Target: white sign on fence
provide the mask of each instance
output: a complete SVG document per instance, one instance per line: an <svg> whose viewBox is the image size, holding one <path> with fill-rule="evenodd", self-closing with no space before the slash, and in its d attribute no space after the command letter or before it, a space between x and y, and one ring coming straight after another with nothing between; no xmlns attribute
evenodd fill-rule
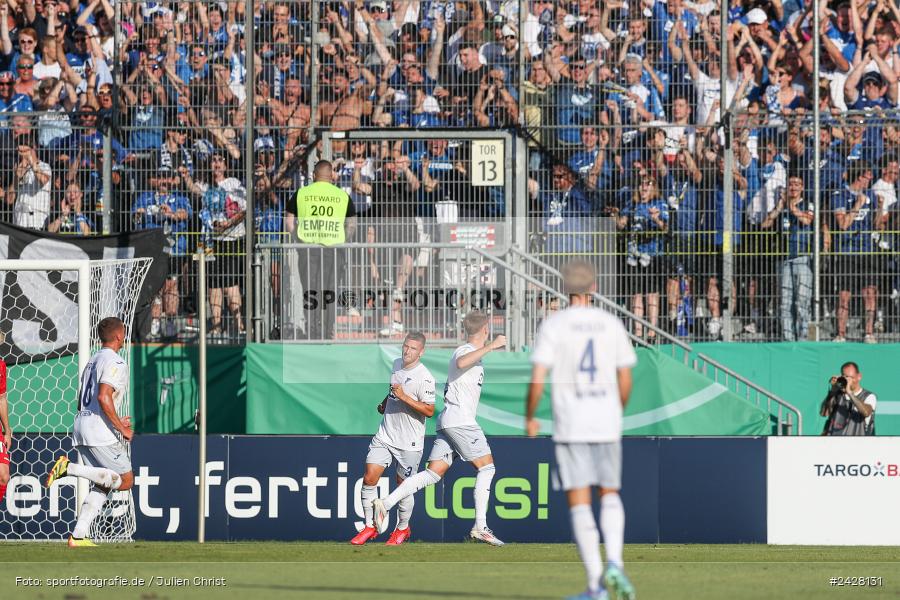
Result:
<svg viewBox="0 0 900 600"><path fill-rule="evenodd" d="M504 154L504 140L473 140L471 147L472 160L471 181L472 186L501 186L505 185L504 176L505 159Z"/></svg>

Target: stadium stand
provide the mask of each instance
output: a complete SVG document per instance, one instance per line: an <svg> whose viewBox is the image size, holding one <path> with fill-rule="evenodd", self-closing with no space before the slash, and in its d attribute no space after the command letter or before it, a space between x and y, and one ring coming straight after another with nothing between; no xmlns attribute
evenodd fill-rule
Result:
<svg viewBox="0 0 900 600"><path fill-rule="evenodd" d="M426 248L448 224L507 223L524 218L532 255L552 265L571 255L591 257L615 270L617 285L607 295L655 327L687 340L805 340L818 314L817 339L888 341L900 336L900 272L897 193L900 176L900 13L893 2L736 1L727 5L727 29L721 29L720 0L499 1L387 0L213 2L0 0L0 217L16 225L58 233L91 234L163 227L172 239L171 277L154 308L153 338L192 339L187 317L197 312L195 265L186 257L202 246L217 258L210 283L213 336L224 343L242 340L246 273L245 225L252 226L255 243L285 242L284 205L306 179L308 164L328 151L361 219L356 243L391 242L408 246L359 254L346 265L360 289L381 289L384 310L373 315L366 301L347 303L337 315L348 339L396 337L411 317L404 290L439 287L446 274L441 248ZM473 185L472 138L411 138L405 131L504 129L523 141L528 215L514 215L501 188ZM269 254L263 287L273 289L269 302L280 305L284 254ZM254 189L253 213L226 231L215 222L245 210L247 187ZM275 308L265 334L280 338L286 325ZM348 140L334 134L369 131L392 135ZM733 173L725 178L725 145L733 141ZM728 48L724 79L720 70L722 35ZM821 69L813 71L813 45L821 47ZM811 12L818 5L822 26L814 32ZM822 134L814 140L812 122L819 115ZM733 207L733 222L725 226L726 205ZM546 310L551 301L538 299L534 310ZM635 320L633 332L651 335Z"/></svg>

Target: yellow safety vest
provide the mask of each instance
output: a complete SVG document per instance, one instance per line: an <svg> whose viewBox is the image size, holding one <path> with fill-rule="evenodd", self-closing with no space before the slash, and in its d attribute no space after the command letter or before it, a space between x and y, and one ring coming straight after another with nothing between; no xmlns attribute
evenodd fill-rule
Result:
<svg viewBox="0 0 900 600"><path fill-rule="evenodd" d="M350 200L349 195L341 189L327 182L315 182L298 190L296 198L298 223L297 228L297 235L301 242L329 246L343 243L345 239L344 222Z"/></svg>

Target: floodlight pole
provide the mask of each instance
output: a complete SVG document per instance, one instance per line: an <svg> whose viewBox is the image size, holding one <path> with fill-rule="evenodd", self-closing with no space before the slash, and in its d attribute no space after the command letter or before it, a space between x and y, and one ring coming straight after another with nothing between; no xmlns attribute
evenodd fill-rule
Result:
<svg viewBox="0 0 900 600"><path fill-rule="evenodd" d="M199 300L199 364L198 368L199 386L198 411L199 447L198 504L198 543L205 543L206 492L207 422L207 317L206 303L207 295L206 264L207 256L203 250L194 256L198 263L199 282L198 286Z"/></svg>

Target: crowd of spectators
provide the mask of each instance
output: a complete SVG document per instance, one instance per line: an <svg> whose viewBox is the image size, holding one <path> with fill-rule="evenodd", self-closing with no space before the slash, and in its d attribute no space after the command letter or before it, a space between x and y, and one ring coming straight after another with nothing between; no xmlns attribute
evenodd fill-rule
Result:
<svg viewBox="0 0 900 600"><path fill-rule="evenodd" d="M897 188L900 171L900 10L893 0L702 0L570 0L339 0L319 3L257 0L250 16L243 1L0 0L0 217L19 226L73 234L162 227L172 239L170 277L154 307L154 335L176 335L176 317L194 311L191 253L201 246L216 256L210 283L214 335L242 333L243 229L251 216L260 242L285 240L284 203L304 182L309 153L321 153L322 130L511 128L527 140L531 247L551 262L566 255L607 253L598 221L607 217L615 239L620 300L653 324L681 334L716 340L721 335L725 288L730 288L740 330L750 338L804 340L812 314L814 205L821 206L824 311L839 342L853 335L872 343L898 327ZM427 221L500 220L508 215L501 190L472 186L469 144L442 137L423 142L332 141L337 184L349 191L360 219L359 241L428 242ZM389 283L394 297L435 263L427 255L410 250L370 256L360 270L369 282ZM726 123L735 149L732 198L724 195ZM812 137L813 91L818 88L823 119L820 139ZM385 334L402 331L402 302L397 301ZM734 281L724 282L723 252L734 252ZM725 203L734 206L733 239L725 239ZM256 211L246 215L247 185L256 189ZM254 94L254 123L247 123L247 94ZM255 75L251 90L246 64L252 49ZM813 172L819 172L822 194L813 198ZM813 72L813 46L821 49L820 70ZM253 23L254 48L247 48L247 24ZM722 40L728 49L721 90ZM814 145L819 144L822 162L813 165ZM249 131L253 156L244 155ZM253 182L243 178L252 160Z"/></svg>

